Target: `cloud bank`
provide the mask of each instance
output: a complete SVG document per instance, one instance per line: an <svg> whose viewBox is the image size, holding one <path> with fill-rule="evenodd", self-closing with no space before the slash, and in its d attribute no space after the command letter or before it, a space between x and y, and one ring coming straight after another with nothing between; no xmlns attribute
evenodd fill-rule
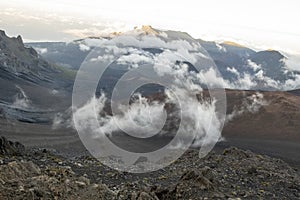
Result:
<svg viewBox="0 0 300 200"><path fill-rule="evenodd" d="M179 146L184 145L185 138L194 138L193 146L200 146L204 143L215 143L219 140L225 115L217 109L216 104L217 99L207 99L203 98L200 102L196 95L203 91L202 84L218 85L222 79L216 71L211 70L213 67L213 62L209 61L207 54L197 42L191 42L184 40L170 40L165 36L161 38L149 35L121 35L108 40L90 39L85 40L84 44L91 47L96 45L100 51L105 53L93 57L85 61L91 63L99 61L116 62L121 65L128 65L128 71L135 69L139 69L146 64L150 64L158 80L164 82L168 80L169 86L163 91L165 98L160 101L149 101L146 97L136 93L132 93L134 97L130 105L126 105L118 104L116 108L119 112L112 115L106 112L106 107L110 100L103 91L99 97L93 97L81 107L75 109L74 116L75 127L90 132L96 138L100 138L105 135L109 136L116 132L125 132L130 135L145 138L150 137L157 133L161 135L168 134L175 134L179 132L184 136ZM180 118L180 126L175 132L162 130L161 127L173 127L166 120L166 113L171 111L165 108L172 104L174 110L170 113L174 119ZM190 64L195 65L206 62L205 66L201 66L200 71L191 68ZM99 126L92 123L96 112L98 118ZM151 52L151 49L160 49L159 53ZM210 78L215 78L213 84ZM116 56L118 60L112 60Z"/></svg>

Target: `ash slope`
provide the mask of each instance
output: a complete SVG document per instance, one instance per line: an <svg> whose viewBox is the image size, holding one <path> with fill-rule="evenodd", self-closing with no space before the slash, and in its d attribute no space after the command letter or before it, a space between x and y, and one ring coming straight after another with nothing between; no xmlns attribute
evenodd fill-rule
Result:
<svg viewBox="0 0 300 200"><path fill-rule="evenodd" d="M260 92L263 96L267 104L261 105L256 112L252 112L244 108L244 112L234 117L231 121L227 122L223 130L222 135L225 140L216 145L223 147L236 146L243 149L249 149L255 152L269 155L280 158L295 166L300 166L300 159L299 155L300 147L300 135L299 130L300 110L300 97L286 92ZM54 130L51 125L47 124L26 123L0 118L0 134L14 140L19 141L30 147L42 147L54 149L65 155L72 156L86 154L86 150L82 144L75 130L71 128L61 127ZM226 90L228 103L227 111L229 116L235 109L239 111L247 98L258 92L252 91ZM130 140L125 135L116 134L112 139L118 146L129 148L129 150L134 151L137 149L146 149L147 145L141 140ZM152 145L150 143L149 150L162 143L168 142L170 138L164 138L162 137ZM162 96L158 96L153 99L160 99Z"/></svg>
<svg viewBox="0 0 300 200"><path fill-rule="evenodd" d="M263 95L263 100L265 101L265 105L261 105L256 112L250 112L246 110L239 115L233 118L233 120L228 122L224 130L224 136L243 136L265 138L271 138L279 140L288 140L292 141L295 140L300 141L300 124L298 123L300 119L300 97L290 92L283 92L279 91L275 92L266 92L260 91L259 93ZM258 92L252 91L245 91L227 90L226 92L228 105L227 106L227 112L231 113L235 110L243 110L242 106L243 100Z"/></svg>
<svg viewBox="0 0 300 200"><path fill-rule="evenodd" d="M251 91L246 91L226 90L227 100L227 112L229 115L235 111L233 110L245 111L239 114L226 124L222 132L222 136L227 140L223 143L227 145L233 145L245 149L249 149L257 152L279 157L292 164L300 166L300 157L299 153L300 149L300 127L299 123L300 117L300 96L293 94L296 92L259 92L263 95L264 105L260 105L257 111L251 112L243 107L242 105L246 98L258 92Z"/></svg>

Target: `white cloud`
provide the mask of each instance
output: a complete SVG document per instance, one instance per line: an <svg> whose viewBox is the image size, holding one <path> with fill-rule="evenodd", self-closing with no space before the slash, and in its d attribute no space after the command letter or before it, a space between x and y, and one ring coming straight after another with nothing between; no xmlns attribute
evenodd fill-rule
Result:
<svg viewBox="0 0 300 200"><path fill-rule="evenodd" d="M102 56L100 55L94 58L91 58L90 60L91 62L102 61L112 61L114 57L115 56L111 55L106 54Z"/></svg>
<svg viewBox="0 0 300 200"><path fill-rule="evenodd" d="M73 29L69 29L63 30L63 32L74 36L78 38L82 38L99 36L102 32L102 30L97 28L92 27L92 28Z"/></svg>
<svg viewBox="0 0 300 200"><path fill-rule="evenodd" d="M285 63L288 69L293 70L295 70L300 71L300 54L289 54L288 56L287 54L287 59L285 59Z"/></svg>
<svg viewBox="0 0 300 200"><path fill-rule="evenodd" d="M151 35L146 35L138 37L130 32L126 32L121 35L116 37L113 37L109 40L103 38L95 39L91 39L89 38L84 40L85 44L89 46L95 46L99 47L104 46L117 46L121 45L126 47L130 47L132 46L142 48L157 48L162 49L160 48L175 50L195 50L195 51L201 49L201 48L202 47L195 43L191 43L185 40L177 40L165 41L161 39L158 37Z"/></svg>
<svg viewBox="0 0 300 200"><path fill-rule="evenodd" d="M299 76L298 74L294 76L294 79L290 79L286 81L284 86L283 89L288 90L299 89L300 87L300 74Z"/></svg>
<svg viewBox="0 0 300 200"><path fill-rule="evenodd" d="M252 75L245 73L244 72L243 76L238 78L237 81L235 81L230 84L232 89L250 89L256 86L257 84L254 80L253 82L253 77L250 76Z"/></svg>
<svg viewBox="0 0 300 200"><path fill-rule="evenodd" d="M255 77L259 80L263 81L264 82L266 86L278 89L280 89L284 87L285 87L284 84L285 83L280 83L280 82L273 79L264 75L264 71L263 70L259 70L255 75Z"/></svg>
<svg viewBox="0 0 300 200"><path fill-rule="evenodd" d="M219 140L222 126L222 121L216 111L215 101L207 101L199 102L195 95L202 91L202 89L199 83L203 82L207 83L202 79L208 79L208 84L223 86L229 84L218 76L214 70L210 69L199 73L194 71L190 71L187 64L178 64L177 61L188 61L191 63L201 63L201 59L207 59L204 52L201 51L201 46L181 40L175 41L164 41L151 35L135 37L131 35L124 35L115 37L110 40L101 41L101 51L104 50L104 55L97 56L96 60L109 58L114 55L125 52L131 53L123 55L119 58L118 62L123 64L154 63L153 69L162 80L166 79L170 76L170 84L165 91L167 98L164 102L150 102L139 95L137 99L128 106L130 107L119 106L118 110L124 114L119 114L112 116L105 114L103 117L103 109L107 100L103 92L100 98L93 98L74 113L75 118L79 121L76 127L83 128L87 128L93 132L96 138L104 134L110 135L113 131L119 131L120 128L134 134L138 134L145 137L158 128L164 120L163 112L167 103L172 103L182 111L174 114L181 114L182 118L182 129L178 130L188 137L195 135L196 139L195 146L202 144L204 136L208 136L208 142L215 142ZM95 113L102 113L102 117L98 119L100 125L99 129L88 123ZM162 53L156 54L152 54L142 49L140 49L146 47L153 47L161 49ZM97 104L96 108L91 104ZM143 126L148 124L148 128Z"/></svg>
<svg viewBox="0 0 300 200"><path fill-rule="evenodd" d="M256 64L256 63L252 61L249 59L246 61L248 62L248 66L253 69L254 73L255 72L260 69L261 69L261 66Z"/></svg>
<svg viewBox="0 0 300 200"><path fill-rule="evenodd" d="M126 65L130 65L135 68L139 67L138 66L138 64L153 63L153 59L151 57L143 55L137 54L128 54L130 55L125 55L121 56L118 60L118 64Z"/></svg>
<svg viewBox="0 0 300 200"><path fill-rule="evenodd" d="M18 107L16 108L26 109L30 107L31 106L31 102L29 98L26 94L25 92L20 86L16 85L16 87L19 91L20 92L15 95L15 101L13 102L13 106Z"/></svg>
<svg viewBox="0 0 300 200"><path fill-rule="evenodd" d="M81 51L89 51L90 49L90 47L81 43L80 45L79 43L79 47Z"/></svg>
<svg viewBox="0 0 300 200"><path fill-rule="evenodd" d="M51 94L56 95L60 92L59 91L54 89L50 91Z"/></svg>
<svg viewBox="0 0 300 200"><path fill-rule="evenodd" d="M231 67L233 68L227 67L227 69L225 69L233 74L238 75L236 76L240 76L239 72L235 69L237 68Z"/></svg>
<svg viewBox="0 0 300 200"><path fill-rule="evenodd" d="M219 51L226 52L227 52L227 49L223 46L219 45L221 44L216 43L216 45L219 50Z"/></svg>
<svg viewBox="0 0 300 200"><path fill-rule="evenodd" d="M38 54L42 54L40 55L47 53L48 51L48 49L46 48L36 48L38 47L34 48L38 53Z"/></svg>
<svg viewBox="0 0 300 200"><path fill-rule="evenodd" d="M245 113L257 113L260 109L260 108L269 104L269 102L265 100L263 94L258 92L250 96L244 98L241 105L236 105L234 108L232 113L228 114L226 118L226 122L232 121L235 118L240 116Z"/></svg>
<svg viewBox="0 0 300 200"><path fill-rule="evenodd" d="M211 87L230 88L230 83L226 80L224 80L221 76L217 75L217 72L212 68L208 69L210 70L205 71L201 71L197 76L199 77L203 84L209 85Z"/></svg>

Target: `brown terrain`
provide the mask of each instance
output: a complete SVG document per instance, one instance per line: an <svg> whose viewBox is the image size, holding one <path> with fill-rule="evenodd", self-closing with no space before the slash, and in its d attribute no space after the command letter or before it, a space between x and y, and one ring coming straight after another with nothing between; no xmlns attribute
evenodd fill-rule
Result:
<svg viewBox="0 0 300 200"><path fill-rule="evenodd" d="M225 140L217 144L216 148L223 148L231 146L236 146L243 149L249 149L255 152L262 153L281 158L296 166L300 166L300 157L298 152L300 151L300 124L298 123L300 119L300 97L296 95L298 91L288 92L260 92L266 104L258 107L258 110L254 112L248 110L243 107L247 98L256 93L255 91L226 90L227 96L227 114L229 115L235 111L246 110L237 115L231 120L227 122L223 130L222 135ZM19 122L19 121L0 118L0 131L1 135L13 140L22 142L25 146L32 147L52 148L69 155L81 155L87 153L78 137L75 130L68 128L53 129L51 125L47 124L39 124ZM128 140L122 136L116 136L115 143L121 146L126 146L130 149L143 144L140 140ZM161 142L155 142L164 144L164 138L161 138Z"/></svg>
<svg viewBox="0 0 300 200"><path fill-rule="evenodd" d="M245 112L241 115L235 118L227 124L223 130L224 136L236 137L252 137L264 139L288 140L291 141L300 140L300 97L287 92L259 92L262 93L267 104L267 105L261 107L258 112L253 113L249 112ZM228 113L232 112L234 106L240 105L245 96L249 96L257 92L250 91L240 92L242 91L227 90L226 95L227 93Z"/></svg>
<svg viewBox="0 0 300 200"><path fill-rule="evenodd" d="M299 166L300 157L299 153L300 149L300 97L288 92L260 92L262 93L267 104L261 107L258 111L253 113L245 111L245 112L229 121L225 126L222 134L229 143L242 148L249 149L262 153L266 153L273 156L279 157ZM227 90L227 102L228 106L227 109L228 113L231 113L235 106L241 105L244 98L243 97L252 95L257 92L249 91L241 91Z"/></svg>

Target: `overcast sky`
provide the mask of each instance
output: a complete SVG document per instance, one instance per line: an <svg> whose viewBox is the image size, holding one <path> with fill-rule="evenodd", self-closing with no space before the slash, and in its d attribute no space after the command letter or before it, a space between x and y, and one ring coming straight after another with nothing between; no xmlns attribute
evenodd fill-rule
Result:
<svg viewBox="0 0 300 200"><path fill-rule="evenodd" d="M299 24L300 14L299 10L300 6L300 1L296 0L250 0L246 1L238 0L209 0L205 1L199 0L191 1L187 0L181 1L153 0L149 1L137 0L87 0L83 1L69 0L8 0L0 2L0 29L4 29L9 35L14 36L20 34L27 41L69 41L88 36L93 36L116 31L125 31L144 24L149 24L156 28L178 30L190 33L193 37L209 40L232 40L246 45L253 46L263 49L268 49L270 48L300 54L300 28Z"/></svg>

